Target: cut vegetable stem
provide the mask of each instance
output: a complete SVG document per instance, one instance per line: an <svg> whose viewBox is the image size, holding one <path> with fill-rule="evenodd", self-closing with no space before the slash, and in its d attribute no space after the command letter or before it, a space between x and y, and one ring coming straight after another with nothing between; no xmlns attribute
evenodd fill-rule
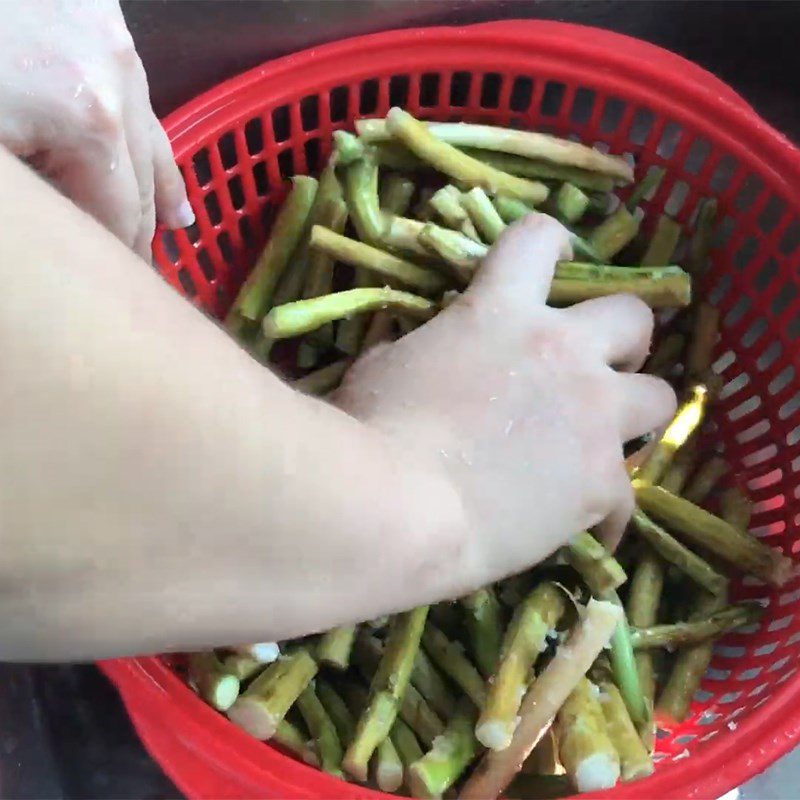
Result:
<svg viewBox="0 0 800 800"><path fill-rule="evenodd" d="M238 676L224 666L213 652L204 652L191 655L189 659L189 678L196 687L199 695L214 708L220 711L227 711L233 704L239 695L240 683Z"/></svg>
<svg viewBox="0 0 800 800"><path fill-rule="evenodd" d="M356 719L353 713L343 698L330 683L321 678L317 678L315 682L316 694L335 727L341 744L346 748L355 736Z"/></svg>
<svg viewBox="0 0 800 800"><path fill-rule="evenodd" d="M663 647L671 649L693 645L718 637L729 631L758 621L764 613L762 607L754 603L742 603L718 610L704 618L694 617L689 621L635 628L631 631L631 639L635 649L644 650Z"/></svg>
<svg viewBox="0 0 800 800"><path fill-rule="evenodd" d="M416 655L411 676L411 684L416 688L431 707L443 719L447 719L455 706L456 700L451 690L433 663L421 647Z"/></svg>
<svg viewBox="0 0 800 800"><path fill-rule="evenodd" d="M689 398L680 406L673 419L650 454L647 461L637 472L635 477L641 484L655 484L659 482L670 465L677 451L686 444L697 431L704 420L709 399L707 387L701 383L692 387Z"/></svg>
<svg viewBox="0 0 800 800"><path fill-rule="evenodd" d="M681 332L672 332L665 335L648 361L646 367L646 372L662 377L668 377L678 363L683 352L686 342L686 338Z"/></svg>
<svg viewBox="0 0 800 800"><path fill-rule="evenodd" d="M332 258L359 268L369 270L383 278L420 291L424 294L436 294L444 288L444 282L440 276L433 272L406 260L364 243L338 234L321 226L313 226L311 233L311 247L326 253Z"/></svg>
<svg viewBox="0 0 800 800"><path fill-rule="evenodd" d="M598 791L611 788L616 784L620 774L620 763L619 756L609 737L606 719L599 701L597 688L584 676L572 691L559 711L557 717L560 757L570 781L578 792Z"/></svg>
<svg viewBox="0 0 800 800"><path fill-rule="evenodd" d="M687 715L695 693L710 663L713 652L713 642L708 641L679 651L672 669L658 699L655 715L657 720L668 727L684 720ZM717 597L700 592L693 612L689 620L715 613L723 608L727 597Z"/></svg>
<svg viewBox="0 0 800 800"><path fill-rule="evenodd" d="M449 677L472 701L478 708L482 708L486 701L486 689L484 681L477 669L469 660L460 644L449 640L446 635L429 622L422 636L422 643L426 652L441 671Z"/></svg>
<svg viewBox="0 0 800 800"><path fill-rule="evenodd" d="M415 182L401 173L391 173L382 180L379 196L380 208L387 213L401 216L406 214L410 206L416 187Z"/></svg>
<svg viewBox="0 0 800 800"><path fill-rule="evenodd" d="M718 338L720 319L720 312L718 308L707 303L699 303L694 311L692 333L686 359L686 370L687 380L701 381L711 368L713 360L713 352Z"/></svg>
<svg viewBox="0 0 800 800"><path fill-rule="evenodd" d="M649 713L642 691L632 645L629 625L627 619L623 616L611 638L610 660L614 681L619 689L632 720L638 727L647 724ZM615 590L604 594L602 598L621 608L622 604Z"/></svg>
<svg viewBox="0 0 800 800"><path fill-rule="evenodd" d="M456 709L442 736L438 737L433 746L423 757L411 765L409 772L409 782L413 796L417 798L440 798L460 777L475 757L478 747L474 732L476 712L469 702L461 702Z"/></svg>
<svg viewBox="0 0 800 800"><path fill-rule="evenodd" d="M297 699L296 704L316 744L316 749L322 770L338 777L343 777L341 770L341 763L343 751L335 725L317 696L313 686L309 685L300 694Z"/></svg>
<svg viewBox="0 0 800 800"><path fill-rule="evenodd" d="M664 581L664 570L663 563L654 550L648 548L640 559L634 572L627 601L627 616L629 624L640 628L656 625ZM655 701L656 681L655 669L652 654L644 652L636 652L634 659L641 689L647 711L647 720L640 727L648 752L654 746L655 729L651 723L653 706ZM634 636L632 631L631 638L635 648Z"/></svg>
<svg viewBox="0 0 800 800"><path fill-rule="evenodd" d="M707 270L708 266L718 208L717 198L705 198L700 204L694 233L690 242L688 262L688 269L694 275L702 275Z"/></svg>
<svg viewBox="0 0 800 800"><path fill-rule="evenodd" d="M616 181L612 177L588 170L524 157L480 148L460 147L466 154L500 170L525 178L532 178L544 181L559 181L568 182L583 189L598 192L609 192L613 190Z"/></svg>
<svg viewBox="0 0 800 800"><path fill-rule="evenodd" d="M300 648L294 652L284 655L257 677L231 707L228 712L229 719L256 738L264 740L269 739L274 735L280 722L301 693L310 683L317 671L316 663L307 650Z"/></svg>
<svg viewBox="0 0 800 800"><path fill-rule="evenodd" d="M781 586L790 578L792 571L791 560L723 520L686 500L672 495L661 487L644 485L635 480L634 484L638 502L643 510L659 519L689 542L701 546L740 570L751 573L774 586Z"/></svg>
<svg viewBox="0 0 800 800"><path fill-rule="evenodd" d="M433 194L430 199L430 205L445 225L479 242L479 237L474 225L461 202L461 193L451 185L446 185Z"/></svg>
<svg viewBox="0 0 800 800"><path fill-rule="evenodd" d="M590 202L589 196L578 187L570 183L565 182L560 187L555 197L555 208L556 214L565 224L573 224L582 218L588 209Z"/></svg>
<svg viewBox="0 0 800 800"><path fill-rule="evenodd" d="M521 201L516 199L501 195L493 198L493 203L500 216L507 224L511 224L516 221L525 217L534 212L534 209Z"/></svg>
<svg viewBox="0 0 800 800"><path fill-rule="evenodd" d="M371 158L358 158L348 166L345 173L345 194L350 216L360 239L368 244L376 244L380 242L386 226L386 219L379 206L378 191L378 166Z"/></svg>
<svg viewBox="0 0 800 800"><path fill-rule="evenodd" d="M339 130L333 132L334 149L333 162L338 166L346 166L362 158L366 155L366 147L360 138L347 131Z"/></svg>
<svg viewBox="0 0 800 800"><path fill-rule="evenodd" d="M589 533L584 531L578 534L568 546L567 551L567 556L574 569L580 574L591 591L598 596L608 591L616 589L624 583L627 579L626 573L618 562L596 538Z"/></svg>
<svg viewBox="0 0 800 800"><path fill-rule="evenodd" d="M546 648L547 636L555 627L565 610L566 600L563 590L551 583L542 583L534 589L516 609L512 621L504 638L500 656L500 665L494 678L488 685L488 694L476 728L476 735L483 745L493 750L503 750L509 746L516 728L518 713L529 684L533 676L533 668L539 656Z"/></svg>
<svg viewBox="0 0 800 800"><path fill-rule="evenodd" d="M626 204L628 210L632 212L646 199L652 198L658 189L666 174L666 170L662 167L653 167L643 179L633 189Z"/></svg>
<svg viewBox="0 0 800 800"><path fill-rule="evenodd" d="M672 493L680 495L694 469L697 456L697 442L693 439L679 449L659 484Z"/></svg>
<svg viewBox="0 0 800 800"><path fill-rule="evenodd" d="M383 740L379 745L373 758L375 781L379 789L384 792L395 792L402 786L404 775L403 764L391 737Z"/></svg>
<svg viewBox="0 0 800 800"><path fill-rule="evenodd" d="M263 327L264 335L273 339L290 338L315 330L332 321L391 307L422 320L431 319L437 309L434 303L420 296L386 287L372 287L346 290L328 295L294 302L273 308L264 318Z"/></svg>
<svg viewBox="0 0 800 800"><path fill-rule="evenodd" d="M285 719L280 721L276 731L271 740L302 760L304 762L312 766L319 767L319 761L316 752L303 733Z"/></svg>
<svg viewBox="0 0 800 800"><path fill-rule="evenodd" d="M501 171L467 155L430 132L429 127L401 109L394 107L387 114L385 125L390 135L401 142L418 157L434 166L437 170L470 186L480 186L492 194L503 193L535 205L546 199L549 193L546 184L521 178Z"/></svg>
<svg viewBox="0 0 800 800"><path fill-rule="evenodd" d="M638 217L631 213L626 206L622 205L593 230L588 238L588 243L601 260L606 260L610 259L622 250L626 245L632 241L638 232L640 224Z"/></svg>
<svg viewBox="0 0 800 800"><path fill-rule="evenodd" d="M604 296L623 293L635 295L653 308L680 308L688 306L691 301L691 281L687 273L677 266L632 268L579 262L558 262L548 301L555 305L564 305Z"/></svg>
<svg viewBox="0 0 800 800"><path fill-rule="evenodd" d="M347 625L332 629L322 636L317 646L317 661L339 670L345 670L348 666L356 631L356 625Z"/></svg>
<svg viewBox="0 0 800 800"><path fill-rule="evenodd" d="M486 587L470 594L462 602L465 610L466 626L474 659L483 676L487 678L494 674L497 668L503 636L502 609L492 588Z"/></svg>
<svg viewBox="0 0 800 800"><path fill-rule="evenodd" d="M396 616L384 651L371 682L368 706L358 721L356 734L347 749L343 762L345 770L361 781L366 780L369 760L377 747L387 738L397 716L398 710L407 691L414 662L427 616L428 606L423 606Z"/></svg>
<svg viewBox="0 0 800 800"><path fill-rule="evenodd" d="M625 182L633 180L633 170L623 158L607 155L587 146L541 133L469 123L433 123L417 123L424 127L429 135L439 141L460 147L473 147L485 150L496 151L561 165L577 167ZM393 108L385 120L357 120L356 128L361 137L367 142L384 141L397 136L396 129L392 124Z"/></svg>
<svg viewBox="0 0 800 800"><path fill-rule="evenodd" d="M461 202L474 225L485 241L490 244L495 243L507 226L486 193L478 186L461 196Z"/></svg>
<svg viewBox="0 0 800 800"><path fill-rule="evenodd" d="M273 293L292 255L300 241L317 192L318 184L315 179L305 176L297 176L292 179L293 188L281 207L266 246L253 269L248 276L232 306L227 318L233 326L239 317L258 323L271 305Z"/></svg>
<svg viewBox="0 0 800 800"><path fill-rule="evenodd" d="M606 723L608 735L619 757L621 778L625 781L636 780L650 775L654 770L654 764L648 749L644 744L633 723L617 687L611 681L603 680L599 684L600 692L599 701Z"/></svg>
<svg viewBox="0 0 800 800"><path fill-rule="evenodd" d="M519 714L519 721L509 747L499 751L488 751L478 764L459 794L462 800L494 800L503 792L526 759L548 729L561 706L608 642L618 623L624 619L623 611L614 604L591 599L586 607L585 613L568 640L558 648L553 658L533 683L523 701Z"/></svg>
<svg viewBox="0 0 800 800"><path fill-rule="evenodd" d="M713 456L700 466L686 487L683 493L684 498L698 505L704 502L729 470L727 462L719 456Z"/></svg>
<svg viewBox="0 0 800 800"><path fill-rule="evenodd" d="M672 263L673 256L678 245L682 231L682 227L670 217L662 214L659 218L656 228L641 261L642 266L653 266L666 265Z"/></svg>
<svg viewBox="0 0 800 800"><path fill-rule="evenodd" d="M423 757L424 753L413 730L401 719L397 719L390 733L390 736L404 767L404 772L407 773L412 764Z"/></svg>
<svg viewBox="0 0 800 800"><path fill-rule="evenodd" d="M641 510L637 508L634 512L632 519L635 531L650 544L650 545L664 560L673 565L710 593L716 595L721 595L727 592L728 580L703 559L676 539Z"/></svg>
<svg viewBox="0 0 800 800"><path fill-rule="evenodd" d="M351 362L344 359L320 368L293 382L293 387L299 391L312 396L324 396L338 387Z"/></svg>

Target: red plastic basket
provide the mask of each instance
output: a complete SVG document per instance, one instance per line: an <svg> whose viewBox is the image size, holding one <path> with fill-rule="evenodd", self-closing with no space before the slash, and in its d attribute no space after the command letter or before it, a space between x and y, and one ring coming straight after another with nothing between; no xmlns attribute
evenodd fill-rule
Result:
<svg viewBox="0 0 800 800"><path fill-rule="evenodd" d="M336 43L275 61L219 86L171 115L165 122L197 213L198 225L189 232L160 232L155 243L156 260L167 280L210 314L222 314L267 237L268 217L288 175L315 170L328 155L332 131L364 115L382 115L394 104L427 118L476 120L552 131L635 156L638 176L655 164L668 166L668 176L649 205L650 217L665 209L690 226L700 197L717 195L722 215L705 290L722 311L723 327L715 366L726 384L716 411L716 432L739 482L756 502L753 531L795 558L800 549L800 401L796 341L800 333L800 153L760 119L730 88L686 60L647 44L604 31L548 22L508 21L459 29L441 28L392 32ZM659 738L656 775L601 795L619 798L716 798L762 770L793 746L800 732L800 685L796 664L800 642L800 579L776 592L748 578L734 588L738 598L759 598L768 605L764 622L723 639L686 722ZM202 703L159 658L105 662L146 745L183 792L197 798L378 798L372 791L341 782L297 762L244 734Z"/></svg>

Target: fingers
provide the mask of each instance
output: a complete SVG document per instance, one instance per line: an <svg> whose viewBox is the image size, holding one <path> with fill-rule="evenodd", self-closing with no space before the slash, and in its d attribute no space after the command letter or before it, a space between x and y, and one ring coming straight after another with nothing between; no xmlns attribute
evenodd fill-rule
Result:
<svg viewBox="0 0 800 800"><path fill-rule="evenodd" d="M146 80L142 71L141 77L132 87L123 110L123 122L126 134L126 143L130 156L137 182L140 207L139 225L133 243L133 250L150 264L152 257L151 245L155 229L154 180L154 165L152 141L149 124L149 103Z"/></svg>
<svg viewBox="0 0 800 800"><path fill-rule="evenodd" d="M478 293L494 305L513 303L522 304L528 309L534 304L544 304L548 296L557 260L571 258L571 249L568 232L560 223L544 214L532 214L510 226L491 249L468 291Z"/></svg>
<svg viewBox="0 0 800 800"><path fill-rule="evenodd" d="M188 227L194 223L195 216L188 199L183 178L176 164L170 143L158 119L151 114L150 132L152 141L155 182L155 203L157 219L165 225L174 229Z"/></svg>
<svg viewBox="0 0 800 800"><path fill-rule="evenodd" d="M139 228L132 247L137 254L148 263L152 263L152 246L156 222L155 206L152 197L152 190L148 198L142 197L142 213ZM140 191L142 188L142 184L140 184Z"/></svg>
<svg viewBox="0 0 800 800"><path fill-rule="evenodd" d="M133 248L148 262L152 259L152 242L157 217L172 227L185 227L194 221L194 216L188 203L184 183L177 167L166 135L151 109L147 79L140 61L136 59L124 114L124 120L128 145L139 185L141 208L141 221Z"/></svg>
<svg viewBox="0 0 800 800"><path fill-rule="evenodd" d="M619 399L621 444L634 439L659 428L673 416L677 405L674 391L665 381L650 375L612 373L617 395ZM625 462L621 460L610 477L611 484L607 496L611 510L597 528L598 534L610 549L616 548L625 530L634 508L634 496Z"/></svg>
<svg viewBox="0 0 800 800"><path fill-rule="evenodd" d="M635 505L634 494L627 471L623 469L617 475L613 491L613 505L612 510L608 515L596 528L596 533L606 546L612 551L616 549L623 535L634 510Z"/></svg>
<svg viewBox="0 0 800 800"><path fill-rule="evenodd" d="M654 376L643 374L617 374L616 379L620 401L620 429L623 441L631 441L661 427L674 416L677 405L676 397L672 388L663 380Z"/></svg>
<svg viewBox="0 0 800 800"><path fill-rule="evenodd" d="M140 197L137 179L124 138L120 135L111 153L104 146L99 152L90 148L78 148L62 156L56 179L60 189L78 205L114 234L128 247L132 247L138 233L141 216Z"/></svg>
<svg viewBox="0 0 800 800"><path fill-rule="evenodd" d="M163 129L151 110L147 82L141 64L137 59L129 76L129 89L125 100L115 156L110 160L84 149L76 151L75 160L61 170L60 185L70 197L149 263L152 255L151 247L157 217L172 227L184 227L194 222L194 215L188 202L182 177L175 163L171 148Z"/></svg>
<svg viewBox="0 0 800 800"><path fill-rule="evenodd" d="M654 323L653 311L640 299L630 295L613 295L583 302L564 310L565 314L582 329L587 339L598 346L601 356L608 365L620 370L635 372L641 369L649 353Z"/></svg>

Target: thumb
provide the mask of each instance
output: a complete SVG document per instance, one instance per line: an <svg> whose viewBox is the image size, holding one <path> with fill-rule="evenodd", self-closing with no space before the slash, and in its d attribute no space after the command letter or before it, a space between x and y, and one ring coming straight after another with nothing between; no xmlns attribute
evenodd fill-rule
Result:
<svg viewBox="0 0 800 800"><path fill-rule="evenodd" d="M501 236L485 258L468 292L479 291L483 300L491 296L490 302L500 305L521 303L528 308L533 304L544 304L548 298L557 260L569 260L572 254L568 230L554 219L544 214L534 212L510 226Z"/></svg>

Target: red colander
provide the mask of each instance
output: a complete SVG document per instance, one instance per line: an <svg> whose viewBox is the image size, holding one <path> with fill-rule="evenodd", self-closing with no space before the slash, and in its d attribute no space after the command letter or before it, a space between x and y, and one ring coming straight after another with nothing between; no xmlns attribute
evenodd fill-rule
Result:
<svg viewBox="0 0 800 800"><path fill-rule="evenodd" d="M752 531L794 558L800 551L800 389L796 343L800 333L800 152L764 122L729 88L697 66L656 47L609 32L559 23L515 20L467 27L397 31L338 42L274 61L214 88L169 116L165 122L197 216L197 226L188 232L159 232L154 245L158 267L169 282L207 313L222 315L266 239L271 211L289 175L317 171L329 154L332 130L350 126L357 116L382 115L394 104L432 120L464 119L550 131L635 157L639 178L653 165L667 165L668 175L647 208L650 221L663 210L690 227L700 198L718 196L720 213L712 267L701 290L722 310L722 329L715 367L726 383L715 413L715 436L733 467L734 478L756 503ZM687 721L659 737L655 775L596 796L622 798L716 798L764 769L793 746L800 732L800 580L796 578L778 592L749 577L735 585L736 599L760 599L768 606L762 623L729 635L720 642ZM136 728L153 756L186 795L197 798L379 798L376 792L342 782L295 761L243 733L199 700L161 658L104 662L103 669L118 686Z"/></svg>

